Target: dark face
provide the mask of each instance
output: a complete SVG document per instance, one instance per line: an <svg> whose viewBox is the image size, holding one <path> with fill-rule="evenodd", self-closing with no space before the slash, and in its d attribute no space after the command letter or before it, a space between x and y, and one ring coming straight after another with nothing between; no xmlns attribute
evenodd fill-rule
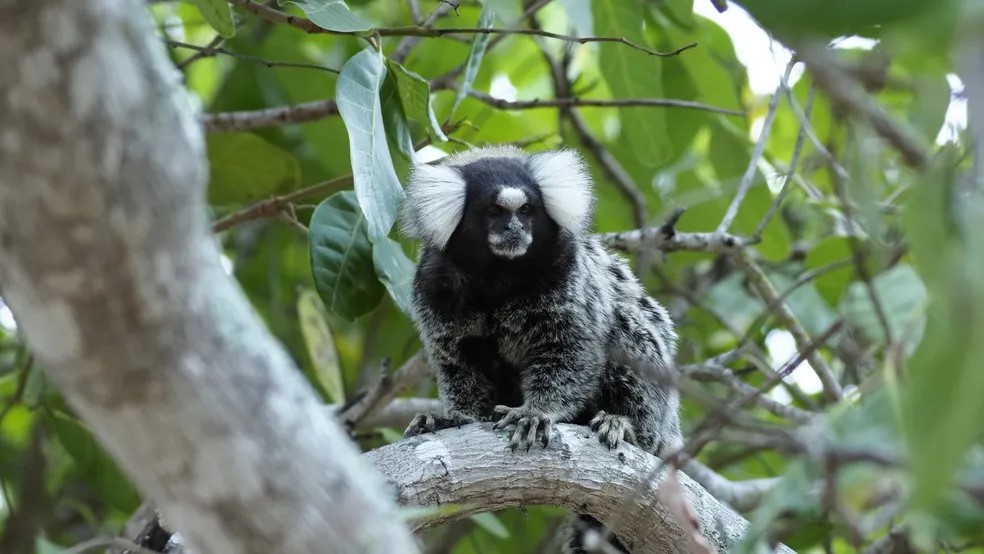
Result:
<svg viewBox="0 0 984 554"><path fill-rule="evenodd" d="M556 242L558 227L548 216L544 208L539 190L523 162L508 158L490 158L477 161L459 168L468 188L462 221L449 242L449 251L457 258L467 257L482 267L497 259L503 261L517 261L542 254Z"/></svg>
<svg viewBox="0 0 984 554"><path fill-rule="evenodd" d="M524 189L513 187L502 187L491 201L486 201L487 227L487 240L490 251L497 256L509 259L513 259L525 255L533 241L533 203Z"/></svg>

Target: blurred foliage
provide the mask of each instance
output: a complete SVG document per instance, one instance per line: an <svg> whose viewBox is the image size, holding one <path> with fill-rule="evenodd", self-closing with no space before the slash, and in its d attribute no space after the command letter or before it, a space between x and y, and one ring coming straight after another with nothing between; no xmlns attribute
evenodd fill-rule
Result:
<svg viewBox="0 0 984 554"><path fill-rule="evenodd" d="M552 98L556 89L546 57L568 60L574 95L593 100L666 97L742 111L741 117L696 109L610 106L577 109L588 131L634 181L645 201L646 224L659 225L678 206L686 209L677 230L707 232L716 229L746 172L770 98L754 95L729 33L694 10L695 0L553 0L537 11L537 24L548 32L620 37L661 52L698 42L677 56L657 57L615 42L577 45L540 37L481 34L423 38L404 51L401 37L372 35L371 29L413 26L410 2L387 0L293 0L272 5L344 34L312 34L268 22L216 0L167 0L147 3L163 38L199 45L211 44L246 57L171 47L169 52L203 111L211 113L261 109L335 98L342 115L295 124L208 135L210 209L218 217L271 197L354 173L353 188L298 202L292 208L293 225L275 217L245 222L220 235L229 267L261 317L327 402L343 403L374 382L386 359L397 367L418 350L419 342L405 312L417 245L400 237L394 223L406 173L413 162L479 144L514 142L534 151L566 144L582 150L598 185L597 232L631 229L635 208L608 177L605 167L560 108L502 110L468 94L470 90L523 100ZM835 469L813 457L722 438L701 451L700 459L733 480L778 476L783 480L748 517L752 527L737 550L752 551L777 538L802 552L853 552L900 524L923 548L958 550L984 542L984 458L981 454L984 380L984 212L966 131L943 129L946 113L966 101L953 59L952 30L964 1L739 0L723 17L736 17L740 5L775 37L793 44L808 38L838 43L847 34L877 39L874 47L837 47L850 73L889 114L934 145L928 169L907 168L898 153L858 117L831 103L807 73L794 72L731 232L751 237L788 181L783 203L761 231L753 256L804 328L815 337L841 319L845 328L818 350L848 392L844 401L826 405L810 369L804 363L770 396L782 402L828 413L827 435L800 430L801 440L903 461L904 465L844 464ZM0 315L0 535L29 469L23 464L35 425L44 429L44 487L52 501L37 552L50 552L96 535L116 533L141 497L44 376L4 312ZM749 342L728 367L755 388L766 381L755 365L781 366L796 352L791 336L727 256L682 251L662 257L642 277L651 292L670 308L681 332L680 364L698 363ZM448 540L455 553L540 552L564 511L533 506L478 516L428 533L428 540ZM517 24L527 4L518 0L463 1L453 10L438 1L418 0L421 15L444 9L436 27L503 27ZM692 430L714 407L689 396L683 403L684 426ZM399 439L401 429L381 429L363 443L368 447ZM789 427L759 407L744 414L759 424ZM810 132L794 168L789 167L806 117ZM736 393L709 382L705 390L721 404ZM434 395L432 383L424 383L409 394Z"/></svg>

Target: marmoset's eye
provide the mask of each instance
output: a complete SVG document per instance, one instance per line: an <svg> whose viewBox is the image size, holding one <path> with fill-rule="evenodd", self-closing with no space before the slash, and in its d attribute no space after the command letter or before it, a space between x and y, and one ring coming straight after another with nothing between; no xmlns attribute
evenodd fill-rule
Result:
<svg viewBox="0 0 984 554"><path fill-rule="evenodd" d="M493 217L497 217L503 214L503 210L500 206L496 205L491 205L488 209L488 214Z"/></svg>
<svg viewBox="0 0 984 554"><path fill-rule="evenodd" d="M527 215L531 212L531 208L529 204L525 204L520 207L519 212L519 213L523 215Z"/></svg>

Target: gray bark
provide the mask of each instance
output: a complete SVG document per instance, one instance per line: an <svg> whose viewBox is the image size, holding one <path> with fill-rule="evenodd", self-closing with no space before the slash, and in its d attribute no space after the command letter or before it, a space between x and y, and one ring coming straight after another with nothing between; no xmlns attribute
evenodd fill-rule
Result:
<svg viewBox="0 0 984 554"><path fill-rule="evenodd" d="M491 423L469 425L403 440L366 453L364 457L388 477L400 504L406 506L438 506L453 504L463 507L459 511L431 516L412 523L417 530L478 513L526 505L555 505L580 513L587 513L609 524L618 517L615 533L637 554L686 552L686 530L658 496L657 490L665 474L662 470L648 484L643 480L661 461L633 446L623 445L610 452L586 427L567 424L556 425L548 449L536 447L529 451L509 451L507 433L491 431ZM715 498L686 474L677 473L685 500L699 520L702 533L718 552L726 551L739 540L748 523L733 510ZM776 552L792 552L781 544ZM631 497L631 503L623 509L622 501Z"/></svg>
<svg viewBox="0 0 984 554"><path fill-rule="evenodd" d="M111 454L196 551L214 553L323 552L408 552L417 551L391 500L383 496L382 480L367 466L281 347L261 324L241 290L221 269L218 248L209 230L205 207L206 171L202 131L141 2L137 0L0 0L0 284L27 342L66 397Z"/></svg>

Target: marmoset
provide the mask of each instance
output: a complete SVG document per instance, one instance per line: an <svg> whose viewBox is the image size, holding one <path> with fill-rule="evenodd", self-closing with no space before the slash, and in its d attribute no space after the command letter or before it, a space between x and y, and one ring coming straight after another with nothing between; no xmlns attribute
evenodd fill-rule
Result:
<svg viewBox="0 0 984 554"><path fill-rule="evenodd" d="M411 293L411 317L418 331L428 364L435 371L443 414L417 414L404 433L409 436L478 421L496 420L495 429L511 429L510 447L529 450L536 442L548 446L552 424L560 422L588 425L610 449L626 440L658 456L680 445L679 396L673 387L643 376L632 364L672 371L678 341L674 325L664 307L648 295L625 261L609 251L591 231L595 199L592 181L583 159L572 149L530 153L508 145L473 149L446 157L437 163L416 165L409 178L400 217L402 234L421 241L422 249L416 268ZM580 551L580 533L572 533L566 551ZM580 516L584 523L600 529L600 523L588 516Z"/></svg>

